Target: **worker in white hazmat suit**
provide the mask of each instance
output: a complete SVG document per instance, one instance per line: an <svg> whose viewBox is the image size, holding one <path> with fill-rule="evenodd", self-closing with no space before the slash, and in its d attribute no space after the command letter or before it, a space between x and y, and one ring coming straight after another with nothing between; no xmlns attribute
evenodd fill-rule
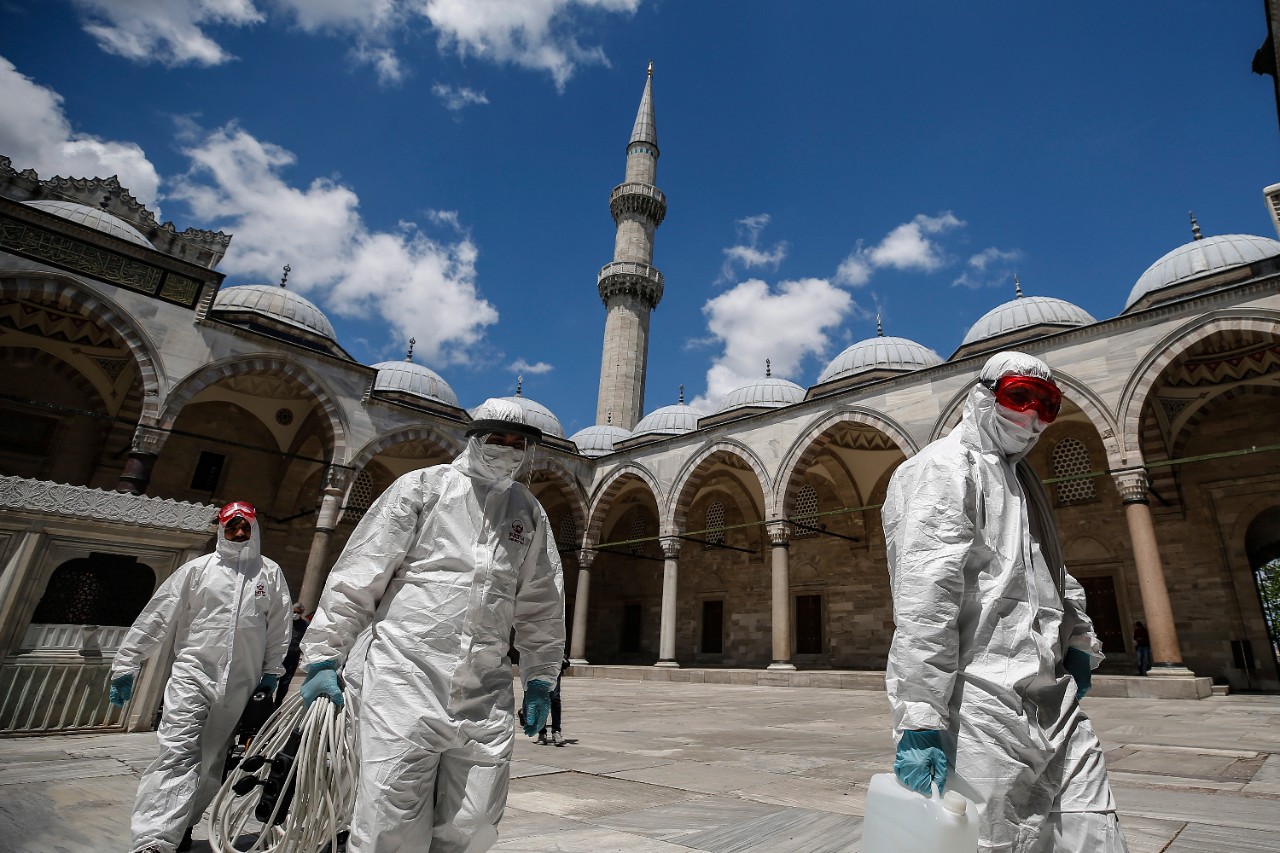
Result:
<svg viewBox="0 0 1280 853"><path fill-rule="evenodd" d="M182 565L160 586L127 633L112 663L110 700L120 706L129 700L141 664L161 650L168 636L173 638L174 665L164 693L162 718L157 732L161 752L141 775L132 818L133 850L160 853L191 848L191 830L217 792L227 751L245 706L255 690L274 690L290 640L289 616L291 604L288 587L277 564L261 555L259 527L253 505L234 501L220 510L216 551Z"/></svg>
<svg viewBox="0 0 1280 853"><path fill-rule="evenodd" d="M1007 853L1123 853L1127 851L1098 738L1079 704L1103 655L1084 607L1083 589L1065 570L1046 493L1024 458L1059 410L1062 396L1047 365L1030 355L1004 351L988 360L967 399L960 425L901 465L889 483L883 518L896 624L885 675L898 745L895 771L904 784L928 794L931 782L975 801L980 817L980 850Z"/></svg>
<svg viewBox="0 0 1280 853"><path fill-rule="evenodd" d="M453 462L417 470L398 478L369 508L331 572L301 649L308 676L300 692L308 703L323 695L338 704L344 701L337 673L359 636L359 653L351 657L351 681L360 684L355 716L358 769L356 799L348 846L350 853L409 851L452 853L486 850L497 837L496 827L505 808L514 735L513 677L507 653L513 627L525 689L526 735L535 736L545 722L564 647L563 577L546 514L527 487L517 480L542 432L525 422L523 409L507 400L488 400L474 411L465 448Z"/></svg>

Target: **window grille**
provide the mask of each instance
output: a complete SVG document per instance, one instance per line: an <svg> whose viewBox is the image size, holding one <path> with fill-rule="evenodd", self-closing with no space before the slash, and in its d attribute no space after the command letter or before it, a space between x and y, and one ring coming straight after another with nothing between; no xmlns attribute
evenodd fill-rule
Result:
<svg viewBox="0 0 1280 853"><path fill-rule="evenodd" d="M1092 469L1088 450L1084 443L1074 438L1064 438L1055 444L1051 454L1052 473L1055 478L1087 473ZM1059 504L1072 504L1093 500L1096 496L1096 482L1092 477L1055 483L1056 496Z"/></svg>
<svg viewBox="0 0 1280 853"><path fill-rule="evenodd" d="M557 536L558 541L557 543L559 548L576 548L578 545L578 535L575 519L570 515L562 518Z"/></svg>
<svg viewBox="0 0 1280 853"><path fill-rule="evenodd" d="M374 486L372 478L367 470L361 470L357 475L349 492L344 512L345 519L354 522L360 520L372 503L374 498Z"/></svg>
<svg viewBox="0 0 1280 853"><path fill-rule="evenodd" d="M633 516L631 525L629 538L634 540L643 538L647 536L647 521L638 509ZM635 543L631 545L630 550L632 555L640 555L644 553L646 543Z"/></svg>
<svg viewBox="0 0 1280 853"><path fill-rule="evenodd" d="M725 517L725 508L723 502L715 501L710 504L706 510L704 539L708 547L715 545L723 544L725 539L724 529Z"/></svg>
<svg viewBox="0 0 1280 853"><path fill-rule="evenodd" d="M798 491L795 501L794 515L799 516L811 515L818 512L818 501L816 489L811 485L806 484ZM792 530L792 537L796 538L817 535L818 531L804 527L793 525ZM798 518L800 524L818 527L818 518Z"/></svg>

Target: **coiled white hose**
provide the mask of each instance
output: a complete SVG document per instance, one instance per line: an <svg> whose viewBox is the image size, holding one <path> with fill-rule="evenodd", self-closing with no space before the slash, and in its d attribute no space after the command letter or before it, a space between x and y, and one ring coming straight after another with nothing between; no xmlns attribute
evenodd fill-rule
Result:
<svg viewBox="0 0 1280 853"><path fill-rule="evenodd" d="M213 801L209 819L209 842L215 853L316 853L320 851L337 851L337 834L346 828L352 813L355 791L354 741L345 706L339 709L329 701L317 700L304 709L300 693L291 693L253 739L239 765L228 776ZM274 823L286 797L278 796L270 820L265 826L253 815L265 789L260 784L244 795L236 795L234 785L249 776L265 781L271 769L270 762L249 774L242 769L249 758L257 755L269 760L279 755L295 730L301 730L301 744L280 788L283 793L293 783L293 796L283 823ZM250 848L236 848L235 842L255 833L259 836Z"/></svg>

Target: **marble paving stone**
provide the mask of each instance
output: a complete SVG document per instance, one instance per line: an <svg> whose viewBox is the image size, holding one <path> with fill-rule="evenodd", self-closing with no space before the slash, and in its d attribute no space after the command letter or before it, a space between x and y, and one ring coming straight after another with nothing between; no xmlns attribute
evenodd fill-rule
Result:
<svg viewBox="0 0 1280 853"><path fill-rule="evenodd" d="M21 783L79 779L130 774L130 768L123 763L110 759L96 759L79 761L29 762L11 765L0 771L0 786L7 786Z"/></svg>
<svg viewBox="0 0 1280 853"><path fill-rule="evenodd" d="M1243 790L1248 793L1269 794L1280 794L1280 754L1268 756L1263 765L1255 774Z"/></svg>
<svg viewBox="0 0 1280 853"><path fill-rule="evenodd" d="M583 823L540 811L528 811L508 806L498 826L500 839L529 837L556 832L576 830L584 828Z"/></svg>
<svg viewBox="0 0 1280 853"><path fill-rule="evenodd" d="M530 761L516 760L511 763L510 778L514 779L558 773L568 772L565 768L539 764Z"/></svg>
<svg viewBox="0 0 1280 853"><path fill-rule="evenodd" d="M658 767L671 764L671 760L629 756L622 753L587 752L568 747L553 751L528 757L530 761L552 767L583 772L604 774L646 768Z"/></svg>
<svg viewBox="0 0 1280 853"><path fill-rule="evenodd" d="M1180 821L1167 821L1127 815L1122 812L1120 816L1121 824L1130 853L1163 853L1169 843L1183 828L1186 824Z"/></svg>
<svg viewBox="0 0 1280 853"><path fill-rule="evenodd" d="M806 809L792 808L724 828L686 835L679 839L679 843L711 853L843 853L856 850L861 838L862 818Z"/></svg>
<svg viewBox="0 0 1280 853"><path fill-rule="evenodd" d="M513 853L603 853L674 853L678 851L690 851L692 848L635 835L626 834L604 829L581 829L547 834L498 842L491 850Z"/></svg>
<svg viewBox="0 0 1280 853"><path fill-rule="evenodd" d="M655 767L609 774L614 778L624 779L703 793L720 793L725 791L784 784L782 775L717 765L683 762Z"/></svg>
<svg viewBox="0 0 1280 853"><path fill-rule="evenodd" d="M1205 755L1173 754L1140 749L1136 752L1113 763L1108 762L1108 768L1118 771L1149 773L1171 776L1216 778L1235 762L1236 758Z"/></svg>
<svg viewBox="0 0 1280 853"><path fill-rule="evenodd" d="M731 796L707 796L664 806L632 812L626 812L593 819L593 823L617 830L680 843L683 836L720 829L783 811L785 807L737 799Z"/></svg>
<svg viewBox="0 0 1280 853"><path fill-rule="evenodd" d="M580 820L597 816L636 810L644 807L680 801L690 797L687 792L666 787L612 778L570 772L536 778L536 785L526 790L512 790L507 801L510 806L528 811L537 811Z"/></svg>
<svg viewBox="0 0 1280 853"><path fill-rule="evenodd" d="M111 777L32 783L8 786L0 797L0 848L9 853L96 853L127 848L134 783L123 784ZM121 804L121 788L127 793L129 805Z"/></svg>
<svg viewBox="0 0 1280 853"><path fill-rule="evenodd" d="M723 751L722 757L714 759L697 759L707 764L729 770L734 768L755 770L774 773L794 773L804 775L820 775L816 773L804 773L832 764L831 760L814 756L799 756L748 750Z"/></svg>
<svg viewBox="0 0 1280 853"><path fill-rule="evenodd" d="M1193 789L1217 791L1241 791L1244 787L1244 782L1227 782L1211 779L1169 776L1157 774L1141 773L1130 773L1108 769L1108 775L1113 786L1144 787L1166 787L1184 789Z"/></svg>
<svg viewBox="0 0 1280 853"><path fill-rule="evenodd" d="M793 776L786 779L785 784L779 783L739 791L739 796L756 801L825 811L861 817L865 812L867 787L838 781L825 781Z"/></svg>
<svg viewBox="0 0 1280 853"><path fill-rule="evenodd" d="M1137 788L1113 785L1121 814L1133 814L1165 820L1180 820L1192 823L1272 831L1280 831L1280 802L1271 797L1242 798L1218 794Z"/></svg>
<svg viewBox="0 0 1280 853"><path fill-rule="evenodd" d="M1274 831L1233 829L1229 830L1219 827L1196 824L1189 824L1162 853L1274 853L1278 848L1277 837Z"/></svg>

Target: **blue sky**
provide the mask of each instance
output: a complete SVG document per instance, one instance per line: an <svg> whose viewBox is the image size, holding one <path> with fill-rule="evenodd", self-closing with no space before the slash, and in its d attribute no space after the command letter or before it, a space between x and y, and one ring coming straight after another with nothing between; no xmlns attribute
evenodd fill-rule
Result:
<svg viewBox="0 0 1280 853"><path fill-rule="evenodd" d="M607 192L624 177L625 150L651 59L659 140L658 184L670 204L654 250L667 290L652 319L646 411L675 401L678 384L705 406L773 363L774 373L808 386L843 347L874 334L877 311L888 334L911 338L948 357L981 314L1012 297L1015 271L1026 294L1066 298L1100 319L1118 314L1134 282L1154 260L1190 239L1189 209L1207 234L1274 234L1260 191L1277 180L1277 120L1270 80L1250 73L1250 59L1266 35L1261 3L1179 0L1159 4L897 3L626 0L0 0L0 153L43 176L113 174L176 227L220 228L235 235L221 269L229 285L274 282L290 263L290 285L325 309L346 349L366 364L403 356L408 337L417 337L417 359L444 375L465 405L512 391L521 372L526 395L553 409L570 433L593 422L604 317L594 278L614 250Z"/></svg>

